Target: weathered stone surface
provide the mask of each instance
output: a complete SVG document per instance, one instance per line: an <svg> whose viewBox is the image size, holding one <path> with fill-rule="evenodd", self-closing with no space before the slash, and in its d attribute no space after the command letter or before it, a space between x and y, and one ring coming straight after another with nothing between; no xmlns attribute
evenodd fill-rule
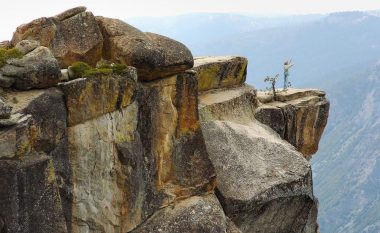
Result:
<svg viewBox="0 0 380 233"><path fill-rule="evenodd" d="M143 220L150 216L158 209L194 195L198 195L210 192L215 188L215 173L207 154L201 130L199 125L197 109L197 81L193 74L183 73L183 74L165 79L159 80L153 82L145 83L140 87L137 99L139 106L138 130L141 140L142 145L143 161L136 164L142 164L141 174L146 180L142 195L144 204L141 211ZM132 154L121 151L124 157L128 158Z"/></svg>
<svg viewBox="0 0 380 233"><path fill-rule="evenodd" d="M226 233L242 233L235 224L236 223L233 223L231 219L227 217L227 224L226 222L227 226Z"/></svg>
<svg viewBox="0 0 380 233"><path fill-rule="evenodd" d="M213 189L214 172L211 164L208 158L198 120L197 107L197 89L195 76L190 74L184 73L184 74L150 83L143 86L139 97L140 111L140 133L145 151L146 155L157 163L157 188L161 189L168 185L167 190L173 186L173 198L184 197L196 194L203 191L196 190Z"/></svg>
<svg viewBox="0 0 380 233"><path fill-rule="evenodd" d="M19 101L16 103L11 103L15 111L20 112L24 114L29 115L33 118L34 141L33 146L34 150L44 152L49 155L59 144L65 136L66 132L66 108L63 94L58 88L49 88L51 89L23 92L13 92L8 94L8 98L11 99L15 98Z"/></svg>
<svg viewBox="0 0 380 233"><path fill-rule="evenodd" d="M32 122L31 116L26 114L26 116L19 114L15 114L15 120L11 119L7 119L9 122L5 126L7 127L0 127L0 159L21 157L26 155L32 150L32 146L35 140L34 132L34 128ZM3 123L1 121L0 125Z"/></svg>
<svg viewBox="0 0 380 233"><path fill-rule="evenodd" d="M68 112L68 125L70 126L81 123L85 121L119 109L127 107L133 100L136 87L136 82L137 76L136 71L133 67L129 67L122 75L113 74L109 75L97 75L93 77L83 78L78 79L63 83L59 85L66 97L66 104Z"/></svg>
<svg viewBox="0 0 380 233"><path fill-rule="evenodd" d="M3 127L7 127L15 125L25 120L24 115L20 114L15 114L13 115L12 115L8 118L4 119L0 119L0 128Z"/></svg>
<svg viewBox="0 0 380 233"><path fill-rule="evenodd" d="M232 88L225 90L214 90L203 92L199 95L199 114L202 121L215 120L225 120L232 121L240 123L248 123L253 121L256 108L257 108L258 102L256 99L256 90L248 85L243 85L242 87Z"/></svg>
<svg viewBox="0 0 380 233"><path fill-rule="evenodd" d="M78 7L64 12L55 17L46 18L46 17L37 19L27 24L19 26L13 36L12 40L12 44L15 45L22 40L34 40L39 41L41 45L50 48L55 56L58 60L61 68L66 68L74 62L77 61L83 61L95 66L97 61L101 58L102 54L103 38L94 16L91 12L83 12L86 8Z"/></svg>
<svg viewBox="0 0 380 233"><path fill-rule="evenodd" d="M3 75L11 77L15 79L14 87L21 90L27 90L33 88L45 88L50 87L56 85L59 81L61 74L58 63L48 48L40 46L35 49L21 58L8 60L6 65L1 68L0 71Z"/></svg>
<svg viewBox="0 0 380 233"><path fill-rule="evenodd" d="M201 124L204 135L207 149L216 171L218 179L217 195L223 206L224 210L242 232L302 232L308 221L310 212L314 203L314 199L312 191L311 168L307 161L287 143L281 140L278 135L258 122L254 122L245 125L224 121L209 121Z"/></svg>
<svg viewBox="0 0 380 233"><path fill-rule="evenodd" d="M264 94L259 92L258 96L259 100L266 102L256 110L255 118L274 129L281 137L289 142L293 145L308 159L318 150L318 144L324 129L327 123L329 108L329 102L326 98L324 92L319 90L304 90L290 89L286 92L279 92L277 99L278 101L269 102L266 98L263 98Z"/></svg>
<svg viewBox="0 0 380 233"><path fill-rule="evenodd" d="M66 19L70 18L76 15L86 11L86 7L82 6L77 7L73 8L72 8L65 11L55 16L54 18L58 20L58 21L62 21Z"/></svg>
<svg viewBox="0 0 380 233"><path fill-rule="evenodd" d="M198 72L198 87L199 91L204 91L218 88L239 86L245 82L246 77L248 60L244 57L223 56L219 57L198 57L194 58L194 70Z"/></svg>
<svg viewBox="0 0 380 233"><path fill-rule="evenodd" d="M56 88L51 88L49 89L7 93L7 98L13 107L13 111L29 115L33 120L33 124L31 125L32 133L32 143L29 143L32 150L46 153L52 158L55 170L55 174L61 198L60 199L62 205L62 209L64 213L65 219L71 219L72 191L72 173L68 157L67 124L67 115L64 97L62 92ZM69 232L71 232L71 226L69 223L67 226Z"/></svg>
<svg viewBox="0 0 380 233"><path fill-rule="evenodd" d="M193 66L193 58L191 52L182 44L169 38L159 35L151 33L144 33L139 30L120 20L101 17L96 17L103 34L104 40L103 57L108 60L133 66L137 68L139 81L148 81L176 74L186 70Z"/></svg>
<svg viewBox="0 0 380 233"><path fill-rule="evenodd" d="M4 102L2 98L0 96L0 119L5 119L10 118L11 113L12 109L12 107Z"/></svg>
<svg viewBox="0 0 380 233"><path fill-rule="evenodd" d="M288 88L288 90L284 92L285 91L279 91L275 94L277 95L276 101L283 102L299 99L306 97L312 97L316 96L321 97L325 97L326 93L323 91L316 89L300 89ZM267 98L267 96L271 96L264 92L258 92L258 98L260 102L265 103L272 102L272 98Z"/></svg>
<svg viewBox="0 0 380 233"><path fill-rule="evenodd" d="M64 37L65 44L67 47L67 53L62 53L66 50L59 51L64 55L60 56L63 58L58 58L62 67L66 68L74 62L77 61L83 61L91 65L91 66L95 66L97 61L102 57L103 38L101 32L96 22L95 18L91 12L83 12L72 17L64 20L60 22L61 32Z"/></svg>
<svg viewBox="0 0 380 233"><path fill-rule="evenodd" d="M15 78L5 76L0 73L0 87L8 88L12 86L15 82L16 81Z"/></svg>
<svg viewBox="0 0 380 233"><path fill-rule="evenodd" d="M7 230L1 232L14 232L27 233L31 232L38 233L48 233L52 232L63 233L67 233L66 226L61 207L55 176L54 168L52 162L47 156L41 155L32 155L23 157L18 160L0 160L0 196L0 216L2 216L6 226Z"/></svg>
<svg viewBox="0 0 380 233"><path fill-rule="evenodd" d="M69 127L68 131L69 149L69 156L70 166L72 170L72 182L73 186L72 193L72 215L69 223L73 232L105 232L109 233L118 232L126 232L141 222L142 208L141 199L145 197L139 194L148 181L139 179L139 161L145 161L139 150L141 150L138 145L139 138L136 134L137 120L137 106L135 102L130 105L119 111L112 112L77 125ZM118 150L118 145L133 148L129 158L122 158ZM136 186L128 186L132 184L136 184Z"/></svg>
<svg viewBox="0 0 380 233"><path fill-rule="evenodd" d="M319 202L317 198L314 198L314 202L309 213L308 220L303 232L306 233L320 233L319 225L317 220L318 214Z"/></svg>
<svg viewBox="0 0 380 233"><path fill-rule="evenodd" d="M41 45L40 44L38 41L32 40L23 40L19 42L15 45L15 48L19 51L24 55L32 51Z"/></svg>
<svg viewBox="0 0 380 233"><path fill-rule="evenodd" d="M184 233L192 233L196 232L209 233L219 233L226 232L226 218L220 205L216 197L213 195L201 196L195 196L179 202L176 205L167 207L157 211L156 213L135 230L131 232L135 233L146 232Z"/></svg>

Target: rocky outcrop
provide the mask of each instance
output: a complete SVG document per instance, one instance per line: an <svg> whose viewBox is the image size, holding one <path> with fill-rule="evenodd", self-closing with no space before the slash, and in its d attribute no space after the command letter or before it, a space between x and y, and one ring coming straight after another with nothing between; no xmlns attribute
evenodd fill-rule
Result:
<svg viewBox="0 0 380 233"><path fill-rule="evenodd" d="M50 49L59 62L61 68L66 68L76 61L82 61L94 66L102 58L112 61L136 67L138 72L138 77L140 81L148 81L177 74L186 70L192 67L194 63L192 54L185 45L181 43L161 35L150 33L144 33L121 20L102 17L95 17L91 12L87 12L85 7L77 7L66 11L54 17L43 17L18 27L12 38L12 45L14 46L24 40L33 40Z"/></svg>
<svg viewBox="0 0 380 233"><path fill-rule="evenodd" d="M152 33L144 33L121 20L102 17L97 17L98 23L102 31L105 42L104 41L103 55L105 59L125 64L131 65L137 68L139 80L144 81L148 81L176 74L186 70L193 66L193 58L191 52L183 44L166 37Z"/></svg>
<svg viewBox="0 0 380 233"><path fill-rule="evenodd" d="M66 97L66 103L68 114L68 126L75 125L100 116L126 107L132 103L137 85L137 76L135 68L128 68L123 75L111 75L100 74L90 78L86 78L76 79L72 81L62 83L59 85Z"/></svg>
<svg viewBox="0 0 380 233"><path fill-rule="evenodd" d="M59 232L66 233L99 232L115 233L126 232L202 232L206 233L285 232L316 233L318 229L317 219L318 203L313 194L311 167L303 155L311 155L316 149L328 115L328 103L323 92L312 90L290 90L286 93L279 93L275 102L245 83L247 59L239 57L196 58L194 70L192 55L184 45L168 38L150 33L144 33L119 20L94 16L83 7L77 7L51 18L42 18L21 26L15 32L12 42L16 47L17 58L5 60L0 71L0 86L4 87L0 101L0 208L0 232ZM75 61L86 61L92 65L102 57L111 61L101 60L98 64L117 62L130 65L119 73L109 69L102 72L101 67L85 76L69 76L73 68L60 70L59 66L66 67Z"/></svg>
<svg viewBox="0 0 380 233"><path fill-rule="evenodd" d="M199 91L204 91L218 88L239 86L245 82L247 71L247 67L248 63L247 59L243 57L225 56L221 56L219 57L196 57L194 60L194 70L198 72L198 86Z"/></svg>
<svg viewBox="0 0 380 233"><path fill-rule="evenodd" d="M323 91L315 90L289 89L287 92L278 92L276 101L272 101L269 94L263 93L259 93L258 98L263 104L256 110L255 117L261 122L269 126L279 134L282 138L286 140L294 146L308 159L318 150L318 144L324 129L327 123L329 108L329 101L325 98L325 94Z"/></svg>
<svg viewBox="0 0 380 233"><path fill-rule="evenodd" d="M58 63L48 48L41 46L37 47L38 44L26 41L22 41L17 45L23 53L27 53L21 58L16 58L8 60L4 66L0 68L0 75L3 79L0 83L1 87L8 87L13 86L17 89L22 90L28 90L34 88L44 88L51 87L57 84L59 81L61 74Z"/></svg>
<svg viewBox="0 0 380 233"><path fill-rule="evenodd" d="M61 68L66 68L74 62L77 61L85 61L95 67L97 61L101 59L102 55L103 42L103 38L94 16L91 12L86 12L86 7L78 7L67 11L60 14L55 17L45 17L34 20L32 22L19 26L14 33L12 40L12 45L14 46L22 40L37 40L41 45L49 48L58 60Z"/></svg>
<svg viewBox="0 0 380 233"><path fill-rule="evenodd" d="M207 150L216 171L218 182L216 192L225 212L242 232L318 232L317 215L317 200L313 194L311 171L310 165L300 152L304 152L303 147L313 147L318 144L320 138L304 141L302 147L295 147L283 140L285 129L284 119L277 116L279 112L269 112L272 114L263 114L269 104L273 103L271 96L257 92L248 84L227 88L221 88L201 92L199 96L199 112L202 122L202 130L204 134ZM322 107L321 114L315 114L309 111L305 114L294 114L292 127L297 128L300 133L307 134L314 131L301 127L306 118L312 118L316 121L323 122L327 119L328 103L323 92L312 90L290 90L286 93L279 93L278 100L287 101L289 105L293 104L299 108L310 109L318 108L327 103L327 108ZM309 97L315 101L304 101L305 96ZM295 136L295 131L290 131L289 135ZM324 125L319 130L323 131ZM270 128L263 124L267 124Z"/></svg>
<svg viewBox="0 0 380 233"><path fill-rule="evenodd" d="M204 232L217 233L226 232L227 228L226 223L226 218L218 200L215 195L210 195L202 197L195 196L182 201L171 207L167 207L158 211L148 220L134 231L131 232L135 233L150 232L183 233Z"/></svg>

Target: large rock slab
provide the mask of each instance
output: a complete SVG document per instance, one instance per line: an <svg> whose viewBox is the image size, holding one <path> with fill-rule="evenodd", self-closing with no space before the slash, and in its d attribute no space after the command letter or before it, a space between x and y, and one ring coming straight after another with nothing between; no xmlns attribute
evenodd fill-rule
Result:
<svg viewBox="0 0 380 233"><path fill-rule="evenodd" d="M310 89L290 89L286 92L279 92L278 94L277 101L270 101L265 94L261 93L258 94L258 99L265 103L256 110L255 117L257 119L261 122L269 126L278 133L281 137L289 142L293 145L308 159L317 151L319 142L327 122L329 110L329 103L323 91Z"/></svg>
<svg viewBox="0 0 380 233"><path fill-rule="evenodd" d="M128 67L126 71L121 75L115 74L101 74L93 77L81 78L59 84L65 96L68 115L68 125L70 126L81 123L86 121L114 111L126 107L133 102L133 100L137 84L137 77L136 70L132 67Z"/></svg>
<svg viewBox="0 0 380 233"><path fill-rule="evenodd" d="M11 84L17 89L22 90L28 90L34 88L44 88L51 87L57 84L61 76L61 72L57 61L49 49L43 46L39 46L33 50L28 53L20 59L11 59L7 61L7 64L0 68L0 73L4 76L14 79L14 83Z"/></svg>
<svg viewBox="0 0 380 233"><path fill-rule="evenodd" d="M201 124L204 135L207 149L216 171L218 179L217 195L226 213L242 232L304 232L304 228L309 224L309 216L315 204L312 188L311 168L307 161L289 144L281 140L277 134L258 122L245 125L224 121L208 121Z"/></svg>
<svg viewBox="0 0 380 233"><path fill-rule="evenodd" d="M34 20L32 22L19 26L14 33L12 40L12 45L14 46L19 42L23 40L28 40L32 39L37 41L43 46L50 48L55 56L58 60L61 68L66 68L74 62L77 61L83 61L95 66L97 61L101 59L102 55L103 38L95 18L91 12L86 12L86 7L80 7L68 10L54 17L45 17Z"/></svg>
<svg viewBox="0 0 380 233"><path fill-rule="evenodd" d="M199 91L204 91L212 89L222 88L227 87L233 87L238 86L244 83L246 79L247 69L248 60L243 57L229 56L221 56L217 57L198 57L194 58L194 66L193 70L198 71L198 87Z"/></svg>
<svg viewBox="0 0 380 233"><path fill-rule="evenodd" d="M156 213L140 226L131 232L136 233L151 232L180 233L191 233L195 232L210 233L219 233L226 232L227 228L226 223L226 218L222 208L214 194L204 196L195 196L179 202L176 205L167 207L157 211ZM230 233L234 233L231 230Z"/></svg>
<svg viewBox="0 0 380 233"><path fill-rule="evenodd" d="M252 122L254 119L255 111L258 105L258 102L256 96L256 90L252 87L248 85L242 85L244 86L221 90L220 89L207 91L199 94L199 113L201 121L216 120L224 120L237 122L242 124Z"/></svg>
<svg viewBox="0 0 380 233"><path fill-rule="evenodd" d="M128 24L120 20L103 17L96 17L103 34L104 42L103 55L105 59L133 66L137 68L139 81L148 81L169 76L175 74L177 74L190 68L193 66L193 58L191 53L186 46L181 43L166 37L152 33L144 33Z"/></svg>
<svg viewBox="0 0 380 233"><path fill-rule="evenodd" d="M46 155L30 155L16 160L0 160L0 217L5 224L4 229L0 232L13 232L26 233L30 232L41 233L48 233L52 232L63 233L67 233L66 225L60 202L60 198L56 182L55 173L52 161Z"/></svg>

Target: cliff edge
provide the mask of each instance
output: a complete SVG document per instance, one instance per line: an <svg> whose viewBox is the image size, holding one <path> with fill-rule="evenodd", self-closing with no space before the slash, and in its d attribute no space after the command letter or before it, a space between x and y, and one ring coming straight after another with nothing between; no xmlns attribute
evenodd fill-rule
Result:
<svg viewBox="0 0 380 233"><path fill-rule="evenodd" d="M216 232L291 232L318 233L317 215L318 202L313 193L311 169L308 159L315 153L328 118L329 104L324 92L317 90L290 90L279 94L279 98L274 101L245 83L248 62L246 58L234 56L194 58L185 45L164 36L143 32L119 20L95 16L84 7L76 7L53 17L44 17L18 27L11 41L0 43L0 52L5 55L0 58L0 232L67 233L102 232L106 233L143 232Z"/></svg>

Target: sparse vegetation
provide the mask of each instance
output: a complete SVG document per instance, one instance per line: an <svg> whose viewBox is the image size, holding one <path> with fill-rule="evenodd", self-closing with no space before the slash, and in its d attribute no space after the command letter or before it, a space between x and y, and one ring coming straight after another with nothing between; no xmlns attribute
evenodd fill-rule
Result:
<svg viewBox="0 0 380 233"><path fill-rule="evenodd" d="M128 66L124 64L110 63L104 63L100 65L95 68L91 67L91 66L84 62L74 62L70 67L71 70L73 74L74 78L87 77L102 74L113 74L111 73L119 74L123 73L127 67Z"/></svg>
<svg viewBox="0 0 380 233"><path fill-rule="evenodd" d="M8 49L0 48L0 67L4 66L5 65L7 60L9 59L16 58L21 58L23 55L20 51L14 48Z"/></svg>
<svg viewBox="0 0 380 233"><path fill-rule="evenodd" d="M92 68L88 70L85 70L82 76L82 77L86 77L91 76L102 74L109 74L113 73L113 70L109 68Z"/></svg>
<svg viewBox="0 0 380 233"><path fill-rule="evenodd" d="M82 77L85 73L87 71L93 68L85 62L74 62L71 66L70 68L73 73L75 78L77 78Z"/></svg>
<svg viewBox="0 0 380 233"><path fill-rule="evenodd" d="M127 67L127 65L123 64L116 63L113 63L109 64L103 64L99 66L97 66L97 69L111 69L112 71L113 72L119 74L123 73Z"/></svg>
<svg viewBox="0 0 380 233"><path fill-rule="evenodd" d="M272 91L274 101L276 98L276 90L275 88L277 80L278 80L279 75L278 73L275 77L267 76L264 80L264 82L269 82L271 86L272 87L267 88L268 91Z"/></svg>

